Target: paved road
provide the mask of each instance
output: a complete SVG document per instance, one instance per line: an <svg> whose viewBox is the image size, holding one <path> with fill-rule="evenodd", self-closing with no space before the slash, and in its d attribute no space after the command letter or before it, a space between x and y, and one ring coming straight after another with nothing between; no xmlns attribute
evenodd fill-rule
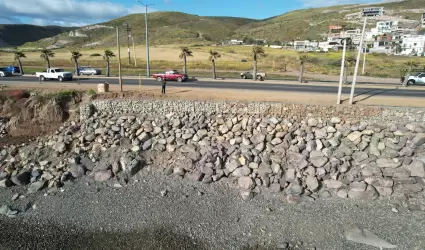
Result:
<svg viewBox="0 0 425 250"><path fill-rule="evenodd" d="M276 84L270 83L266 84L262 84L250 82L203 81L190 81L188 82L168 82L168 86L192 88L213 88L222 89L245 90L276 91L301 92L306 93L334 94L337 93L338 86L317 86L294 84ZM387 89L375 88L358 88L356 91L356 95L360 95L365 94L369 95L390 96L417 97L425 97L425 90L416 90L402 89L395 87L391 87ZM81 83L90 84L97 84L101 82L106 81L112 84L118 84L118 79L108 78L80 78ZM38 82L38 78L34 77L11 77L7 78L1 78L0 83L3 81L19 83ZM160 84L154 80L149 80L143 79L142 84L146 86L160 86ZM129 85L138 85L138 79L123 79L124 84ZM343 94L350 94L350 86L343 86ZM69 84L76 83L75 79Z"/></svg>

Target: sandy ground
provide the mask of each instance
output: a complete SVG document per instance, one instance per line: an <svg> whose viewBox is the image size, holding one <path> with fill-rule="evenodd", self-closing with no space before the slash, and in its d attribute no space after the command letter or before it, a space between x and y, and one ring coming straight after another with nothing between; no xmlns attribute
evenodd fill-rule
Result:
<svg viewBox="0 0 425 250"><path fill-rule="evenodd" d="M208 185L164 175L157 170L143 170L135 176L138 181L131 181L128 186L121 188L112 188L85 178L66 184L61 192L44 196L45 190L28 196L23 188L0 189L0 205L5 204L20 211L30 208L15 218L0 217L0 248L5 250L26 249L121 249L141 249L145 250L174 249L214 250L219 249L287 249L282 247L287 242L300 244L300 248L290 249L345 250L375 250L376 248L346 240L345 233L355 226L369 230L389 242L404 250L421 249L425 246L425 221L421 212L410 212L388 201L379 201L365 202L336 199L329 199L292 205L284 202L281 195L264 190L251 201L242 201L232 183L225 181ZM24 194L25 198L10 201L14 193ZM397 214L391 211L393 206L399 207ZM164 198L160 193L164 190L168 191Z"/></svg>
<svg viewBox="0 0 425 250"><path fill-rule="evenodd" d="M243 90L204 89L186 88L167 86L167 95L160 95L161 90L160 86L157 87L147 86L138 87L133 85L129 86L124 86L124 92L139 92L141 96L150 96L151 98L168 99L212 100L232 100L255 101L270 101L294 103L315 104L327 104L329 105L336 104L337 98L337 94L318 94L310 93L288 92L257 91ZM417 107L425 107L425 98L413 98L391 97L379 96L379 91L360 93L356 95L355 100L356 104L367 105L402 106ZM15 89L36 89L44 91L48 91L69 90L73 89L78 90L89 90L97 87L92 84L73 84L56 82L54 83L42 83L44 84L33 83L14 85L8 87ZM119 86L115 85L110 85L110 90L114 92L119 92ZM348 104L349 95L342 95L343 105Z"/></svg>

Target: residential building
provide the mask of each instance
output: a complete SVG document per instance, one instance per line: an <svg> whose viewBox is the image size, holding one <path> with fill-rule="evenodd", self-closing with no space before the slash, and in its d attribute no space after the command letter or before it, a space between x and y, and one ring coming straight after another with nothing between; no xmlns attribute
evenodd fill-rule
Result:
<svg viewBox="0 0 425 250"><path fill-rule="evenodd" d="M423 13L421 17L421 28L425 28L425 13Z"/></svg>
<svg viewBox="0 0 425 250"><path fill-rule="evenodd" d="M319 43L317 42L306 40L302 41L294 41L293 44L295 50L304 51L313 51L317 49Z"/></svg>
<svg viewBox="0 0 425 250"><path fill-rule="evenodd" d="M402 49L401 53L399 54L405 55L420 56L424 56L425 50L425 35L404 35L402 39L401 49Z"/></svg>
<svg viewBox="0 0 425 250"><path fill-rule="evenodd" d="M382 16L384 13L384 8L382 7L372 7L368 8L363 8L362 11L362 15L366 17L377 16Z"/></svg>
<svg viewBox="0 0 425 250"><path fill-rule="evenodd" d="M230 40L230 44L233 45L242 45L243 43L243 41L235 39L231 39L233 40Z"/></svg>
<svg viewBox="0 0 425 250"><path fill-rule="evenodd" d="M398 24L398 22L396 21L378 21L376 24L377 33L379 34L383 34L391 32L393 29L394 26L395 28Z"/></svg>
<svg viewBox="0 0 425 250"><path fill-rule="evenodd" d="M353 30L348 30L341 32L341 37L344 38L351 38L353 46L354 45L359 45L360 43L361 33L361 29L351 29Z"/></svg>
<svg viewBox="0 0 425 250"><path fill-rule="evenodd" d="M330 24L329 29L328 37L340 37L341 35L342 30L343 32L343 27L340 25L331 25Z"/></svg>

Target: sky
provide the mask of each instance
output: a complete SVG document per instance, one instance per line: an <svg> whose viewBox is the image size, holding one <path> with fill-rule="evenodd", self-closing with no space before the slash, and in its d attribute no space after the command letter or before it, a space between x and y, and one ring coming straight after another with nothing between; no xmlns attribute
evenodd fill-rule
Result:
<svg viewBox="0 0 425 250"><path fill-rule="evenodd" d="M106 21L133 13L145 13L145 8L135 0L111 0L107 1L95 0L0 0L0 24L23 23L39 25L82 26ZM357 3L370 3L377 2L377 0L144 0L148 4L154 4L148 8L148 12L163 11L176 11L205 16L227 16L244 17L258 19L262 19L283 14L289 11L305 8L329 6L335 5Z"/></svg>

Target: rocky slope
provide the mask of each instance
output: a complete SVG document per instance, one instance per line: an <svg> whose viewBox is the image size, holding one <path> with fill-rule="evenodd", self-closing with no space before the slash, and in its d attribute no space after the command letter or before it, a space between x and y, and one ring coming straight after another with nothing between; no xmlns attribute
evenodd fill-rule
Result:
<svg viewBox="0 0 425 250"><path fill-rule="evenodd" d="M7 187L14 185L28 186L28 192L35 192L47 188L53 192L62 186L64 182L87 175L92 176L96 181L117 187L124 186L141 169L149 164L165 174L207 184L227 178L232 181L244 200L249 200L266 188L281 194L285 202L296 203L327 198L332 196L360 200L393 199L400 200L408 209L425 211L424 197L425 159L425 128L417 124L377 123L343 120L337 117L326 119L307 118L300 120L281 117L254 115L209 114L190 112L160 116L136 115L117 115L113 111L92 114L88 119L66 123L52 135L38 139L26 145L11 146L0 151L1 163L0 186Z"/></svg>

